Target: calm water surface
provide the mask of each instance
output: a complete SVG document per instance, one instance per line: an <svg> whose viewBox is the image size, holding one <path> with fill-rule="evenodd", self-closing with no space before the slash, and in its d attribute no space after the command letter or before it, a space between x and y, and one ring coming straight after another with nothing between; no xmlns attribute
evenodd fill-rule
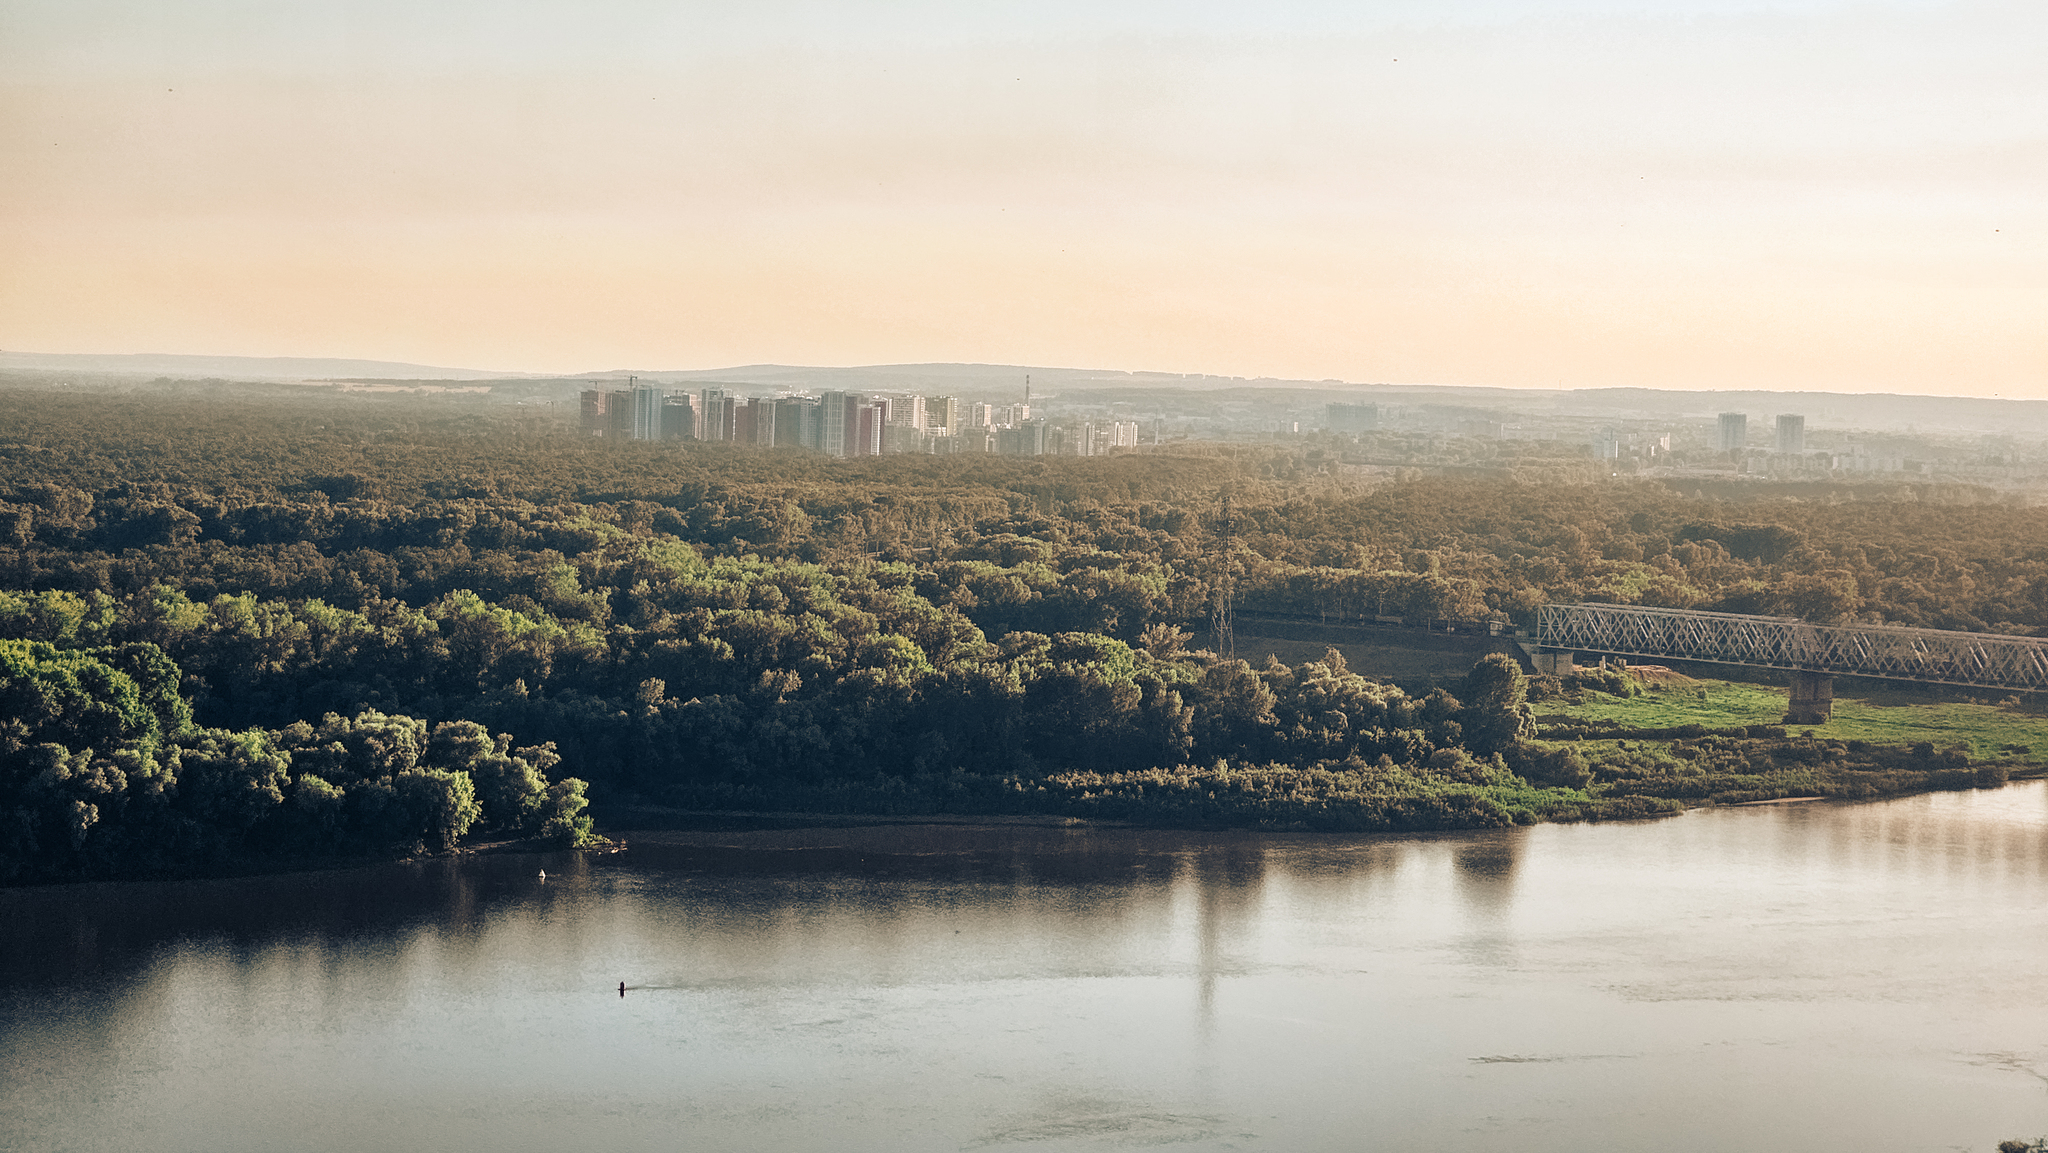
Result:
<svg viewBox="0 0 2048 1153"><path fill-rule="evenodd" d="M2048 784L1863 805L1796 805L1701 811L1668 821L1400 839L1088 829L907 827L653 834L619 857L517 856L249 880L0 890L0 1148L12 1150L1039 1150L1143 1148L1303 1150L1993 1150L1998 1139L2048 1133Z"/></svg>

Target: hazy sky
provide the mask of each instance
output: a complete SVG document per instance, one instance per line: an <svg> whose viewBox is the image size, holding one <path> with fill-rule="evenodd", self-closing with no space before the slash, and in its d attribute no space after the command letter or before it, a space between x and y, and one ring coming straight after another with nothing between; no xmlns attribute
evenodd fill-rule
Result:
<svg viewBox="0 0 2048 1153"><path fill-rule="evenodd" d="M957 360L1356 380L1553 386L1762 387L2048 396L2048 3L1414 0L1385 3L660 3L631 0L0 0L0 349L343 356L540 371Z"/></svg>

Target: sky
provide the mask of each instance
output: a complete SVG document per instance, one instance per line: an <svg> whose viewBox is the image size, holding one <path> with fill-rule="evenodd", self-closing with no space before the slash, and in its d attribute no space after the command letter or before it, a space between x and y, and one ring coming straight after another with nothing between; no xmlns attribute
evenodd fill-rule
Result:
<svg viewBox="0 0 2048 1153"><path fill-rule="evenodd" d="M2048 4L2028 3L1491 0L875 3L586 0L0 0L0 350L355 357L534 372L967 361L1344 381L1557 387L1758 388L2048 397Z"/></svg>

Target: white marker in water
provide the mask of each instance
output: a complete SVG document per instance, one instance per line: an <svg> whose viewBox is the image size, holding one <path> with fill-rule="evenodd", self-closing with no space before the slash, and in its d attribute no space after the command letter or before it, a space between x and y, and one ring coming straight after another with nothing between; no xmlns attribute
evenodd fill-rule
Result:
<svg viewBox="0 0 2048 1153"><path fill-rule="evenodd" d="M544 869L539 871L539 880L544 883L548 877Z"/></svg>

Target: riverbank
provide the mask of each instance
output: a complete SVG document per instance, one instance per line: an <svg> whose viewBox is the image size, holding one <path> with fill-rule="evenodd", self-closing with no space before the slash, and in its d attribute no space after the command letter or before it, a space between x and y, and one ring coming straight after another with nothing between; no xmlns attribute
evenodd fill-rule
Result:
<svg viewBox="0 0 2048 1153"><path fill-rule="evenodd" d="M1839 700L1833 724L1788 728L1780 724L1785 698L1765 686L1696 680L1658 672L1614 694L1577 684L1537 702L1539 740L1524 753L1481 760L1457 750L1441 750L1420 764L1363 761L1232 763L1115 772L1067 771L1032 777L954 772L782 786L719 784L673 787L653 796L599 797L592 813L604 829L734 829L905 824L1059 827L1081 823L1171 829L1251 829L1390 834L1658 818L1701 807L1820 799L1865 800L1990 787L2048 775L2036 748L2048 749L2048 719L2006 704L1930 700L1905 694ZM552 851L561 843L541 839L465 838L443 854L224 855L175 872L138 871L117 879L163 880L341 869L449 856ZM24 885L113 878L46 873L19 879Z"/></svg>
<svg viewBox="0 0 2048 1153"><path fill-rule="evenodd" d="M1067 773L1034 782L961 774L770 791L729 787L674 794L663 803L600 804L594 813L604 828L771 827L793 823L976 823L1057 824L1074 820L1144 827L1195 829L1244 828L1363 833L1398 833L1663 817L1699 807L1806 799L1862 800L1982 788L2048 775L2048 766L2014 760L1975 763L1938 752L1927 762L1910 747L1860 745L1801 736L1701 736L1656 741L1626 731L1604 738L1556 742L1588 778L1576 787L1538 785L1514 776L1496 763L1470 762L1433 769L1358 764L1221 766L1128 773Z"/></svg>
<svg viewBox="0 0 2048 1153"><path fill-rule="evenodd" d="M2033 750L2048 750L2048 718L2006 703L1943 701L1900 691L1839 699L1830 725L1785 727L1783 690L1642 670L1637 676L1601 680L1622 692L1602 692L1585 682L1545 686L1551 694L1537 702L1539 746L1562 782L1545 784L1516 776L1501 762L1456 755L1423 765L1368 764L1358 759L1310 764L1230 764L1114 773L1064 772L1033 779L957 773L778 788L719 785L680 789L636 803L598 804L595 814L606 827L771 827L796 823L1041 823L1080 820L1149 827L1297 829L1315 831L1391 833L1661 817L1704 806L1823 800L1863 800L1982 788L2048 776L2048 763Z"/></svg>
<svg viewBox="0 0 2048 1153"><path fill-rule="evenodd" d="M411 852L296 856L292 855L248 854L225 857L176 871L138 871L130 874L81 876L35 875L22 877L0 884L0 890L83 883L172 882L192 880L219 880L347 870L491 856L571 853L597 856L625 851L627 842L604 837L573 847L548 838L499 838L487 836L464 841L446 850Z"/></svg>

